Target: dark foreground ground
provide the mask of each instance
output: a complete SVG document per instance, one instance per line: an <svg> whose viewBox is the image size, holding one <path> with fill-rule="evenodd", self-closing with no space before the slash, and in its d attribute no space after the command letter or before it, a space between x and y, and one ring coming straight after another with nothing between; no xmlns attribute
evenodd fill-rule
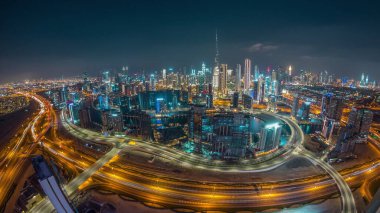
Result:
<svg viewBox="0 0 380 213"><path fill-rule="evenodd" d="M14 137L17 132L19 126L23 124L27 125L27 121L28 117L30 119L32 114L37 110L38 106L36 102L31 100L29 106L25 108L20 110L6 115L0 116L0 149L7 145L10 140Z"/></svg>

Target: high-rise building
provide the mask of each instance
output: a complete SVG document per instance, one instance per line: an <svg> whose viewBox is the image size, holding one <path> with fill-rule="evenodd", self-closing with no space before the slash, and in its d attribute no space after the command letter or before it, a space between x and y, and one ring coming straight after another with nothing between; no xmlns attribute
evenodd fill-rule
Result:
<svg viewBox="0 0 380 213"><path fill-rule="evenodd" d="M257 81L259 77L260 74L259 69L257 65L255 65L254 68L254 80Z"/></svg>
<svg viewBox="0 0 380 213"><path fill-rule="evenodd" d="M334 130L334 129L336 125L335 125L336 123L334 119L330 119L325 117L324 121L323 122L322 134L326 140L330 140L332 137Z"/></svg>
<svg viewBox="0 0 380 213"><path fill-rule="evenodd" d="M331 93L326 93L322 98L321 114L324 118L325 117L332 119L335 119L336 121L340 121L342 114L344 106L344 104L343 99L342 99L338 97L334 97Z"/></svg>
<svg viewBox="0 0 380 213"><path fill-rule="evenodd" d="M278 147L280 143L282 127L277 123L275 124L271 124L264 127L266 128L262 128L260 134L260 139L258 145L258 149L261 151L269 151Z"/></svg>
<svg viewBox="0 0 380 213"><path fill-rule="evenodd" d="M227 84L227 64L221 64L220 68L220 72L219 79L220 77L219 86L219 93L225 95L229 94L228 93Z"/></svg>
<svg viewBox="0 0 380 213"><path fill-rule="evenodd" d="M370 128L373 118L373 113L371 110L367 109L362 109L352 108L351 112L350 112L348 121L348 125L352 126L352 130L354 134L358 134L364 136L368 136Z"/></svg>
<svg viewBox="0 0 380 213"><path fill-rule="evenodd" d="M79 110L79 117L80 123L80 127L85 128L90 128L91 126L91 122L89 113L89 109L87 107L83 107L83 108Z"/></svg>
<svg viewBox="0 0 380 213"><path fill-rule="evenodd" d="M54 176L51 170L46 162L42 156L39 156L32 158L32 163L38 177L38 180L43 190L48 197L51 202L58 213L74 213L74 211L67 197L64 193L62 189L60 187L57 180Z"/></svg>
<svg viewBox="0 0 380 213"><path fill-rule="evenodd" d="M335 148L335 151L339 153L350 153L354 152L356 143L355 137L353 137L352 129L353 128L348 126L340 129L339 134Z"/></svg>
<svg viewBox="0 0 380 213"><path fill-rule="evenodd" d="M163 69L162 72L162 78L164 86L168 85L167 84L167 78L166 69Z"/></svg>
<svg viewBox="0 0 380 213"><path fill-rule="evenodd" d="M244 94L242 95L243 107L247 109L251 109L252 107L252 100L251 96Z"/></svg>
<svg viewBox="0 0 380 213"><path fill-rule="evenodd" d="M263 76L261 76L259 77L258 86L258 95L257 99L259 103L263 103L264 102L265 92L265 82Z"/></svg>
<svg viewBox="0 0 380 213"><path fill-rule="evenodd" d="M297 116L297 120L300 120L305 121L309 120L310 108L310 104L312 103L304 101L306 102L303 102L299 110L298 111Z"/></svg>
<svg viewBox="0 0 380 213"><path fill-rule="evenodd" d="M102 81L105 85L106 84L110 83L111 79L110 76L110 72L108 71L104 71L102 74Z"/></svg>
<svg viewBox="0 0 380 213"><path fill-rule="evenodd" d="M267 107L268 111L275 112L277 111L277 107L276 96L272 95L270 97L269 95Z"/></svg>
<svg viewBox="0 0 380 213"><path fill-rule="evenodd" d="M150 91L155 91L156 89L156 81L155 76L156 75L152 74L150 76L150 82L149 83L150 87Z"/></svg>
<svg viewBox="0 0 380 213"><path fill-rule="evenodd" d="M293 97L292 111L291 114L293 118L296 118L297 116L298 111L299 107L299 98L298 94L295 94Z"/></svg>
<svg viewBox="0 0 380 213"><path fill-rule="evenodd" d="M62 90L60 92L60 101L61 103L65 103L65 105L68 99L68 90L67 86L63 85L62 88Z"/></svg>
<svg viewBox="0 0 380 213"><path fill-rule="evenodd" d="M238 108L239 97L239 93L238 92L234 92L233 96L232 107L234 108Z"/></svg>
<svg viewBox="0 0 380 213"><path fill-rule="evenodd" d="M288 73L286 73L290 76L292 76L292 67L291 64L288 68Z"/></svg>
<svg viewBox="0 0 380 213"><path fill-rule="evenodd" d="M215 42L216 52L215 59L214 63L213 76L212 80L214 89L217 91L218 91L219 87L219 57L218 40L218 35L216 30L216 44Z"/></svg>
<svg viewBox="0 0 380 213"><path fill-rule="evenodd" d="M258 80L254 80L253 85L253 97L252 95L253 100L258 101L258 90L259 92L258 88L259 88Z"/></svg>
<svg viewBox="0 0 380 213"><path fill-rule="evenodd" d="M70 102L72 103L68 104L69 113L70 117L70 121L75 124L77 124L79 121L79 110L80 108L78 103L76 103Z"/></svg>
<svg viewBox="0 0 380 213"><path fill-rule="evenodd" d="M236 92L240 92L241 90L241 65L239 64L237 64L235 74L235 90Z"/></svg>
<svg viewBox="0 0 380 213"><path fill-rule="evenodd" d="M248 94L250 87L251 79L250 81L251 77L251 60L249 59L245 59L244 76L244 93L247 94Z"/></svg>

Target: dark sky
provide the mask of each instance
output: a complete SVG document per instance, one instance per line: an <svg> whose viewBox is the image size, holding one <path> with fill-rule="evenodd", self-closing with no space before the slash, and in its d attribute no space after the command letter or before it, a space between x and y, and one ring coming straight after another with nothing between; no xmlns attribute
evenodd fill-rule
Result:
<svg viewBox="0 0 380 213"><path fill-rule="evenodd" d="M188 1L184 0L166 1L77 1L35 0L31 1L9 0L1 0L0 5L0 82L30 78L36 79L78 75L85 71L94 75L105 69L114 69L127 64L132 71L138 72L144 69L148 72L166 66L188 66L193 65L199 67L202 61L211 64L215 53L215 29L218 28L221 62L230 64L243 63L245 57L253 58L253 64L258 64L261 69L269 65L294 65L295 69L306 69L318 72L325 70L339 75L359 78L361 72L369 73L370 80L380 80L380 4L375 1L306 0L298 1L279 0L275 1L239 1Z"/></svg>

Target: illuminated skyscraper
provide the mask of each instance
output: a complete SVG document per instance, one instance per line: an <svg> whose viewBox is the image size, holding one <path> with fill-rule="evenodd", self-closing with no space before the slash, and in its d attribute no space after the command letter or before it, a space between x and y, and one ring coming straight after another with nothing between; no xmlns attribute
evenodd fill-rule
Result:
<svg viewBox="0 0 380 213"><path fill-rule="evenodd" d="M265 92L265 81L263 76L259 76L258 85L258 93L257 100L259 103L263 103L264 102Z"/></svg>
<svg viewBox="0 0 380 213"><path fill-rule="evenodd" d="M326 93L322 98L322 100L321 113L323 117L326 117L331 119L335 119L336 121L340 121L341 118L344 105L342 98L337 97L333 97L333 94L330 93Z"/></svg>
<svg viewBox="0 0 380 213"><path fill-rule="evenodd" d="M151 91L155 91L156 89L156 82L155 75L153 74L150 75L150 80L149 85L150 83L150 89Z"/></svg>
<svg viewBox="0 0 380 213"><path fill-rule="evenodd" d="M254 80L256 80L257 81L259 77L260 73L259 72L258 66L256 64L254 67Z"/></svg>
<svg viewBox="0 0 380 213"><path fill-rule="evenodd" d="M238 107L239 99L239 93L238 92L234 92L233 96L232 105L233 108L237 108Z"/></svg>
<svg viewBox="0 0 380 213"><path fill-rule="evenodd" d="M258 101L258 86L259 88L258 80L254 80L253 85L253 97L252 97L254 101Z"/></svg>
<svg viewBox="0 0 380 213"><path fill-rule="evenodd" d="M220 68L219 79L220 79L219 84L219 93L224 94L222 95L226 95L228 94L227 83L227 64L221 64Z"/></svg>
<svg viewBox="0 0 380 213"><path fill-rule="evenodd" d="M102 77L102 82L106 84L110 83L110 75L109 71L105 71L101 74L103 74Z"/></svg>
<svg viewBox="0 0 380 213"><path fill-rule="evenodd" d="M303 102L299 110L298 111L297 116L297 120L300 120L305 121L309 120L310 108L310 104L312 103L304 101L306 102Z"/></svg>
<svg viewBox="0 0 380 213"><path fill-rule="evenodd" d="M249 59L245 59L244 77L244 93L247 94L248 94L250 88L251 70L251 60Z"/></svg>
<svg viewBox="0 0 380 213"><path fill-rule="evenodd" d="M359 134L364 136L368 136L370 128L373 118L373 112L370 110L366 109L362 109L352 108L352 109L349 115L348 124L349 125L353 127L352 131L354 132L352 133Z"/></svg>
<svg viewBox="0 0 380 213"><path fill-rule="evenodd" d="M240 92L241 90L241 65L239 64L237 64L235 75L235 90L236 92Z"/></svg>
<svg viewBox="0 0 380 213"><path fill-rule="evenodd" d="M247 109L251 109L252 107L252 97L246 94L243 94L242 97L243 107Z"/></svg>
<svg viewBox="0 0 380 213"><path fill-rule="evenodd" d="M279 147L280 142L282 127L277 123L275 124L271 124L264 127L266 128L262 128L260 134L260 139L258 145L259 150L262 151L268 151Z"/></svg>
<svg viewBox="0 0 380 213"><path fill-rule="evenodd" d="M327 139L325 140L330 140L332 135L333 134L336 123L334 119L331 119L325 118L323 122L322 135Z"/></svg>
<svg viewBox="0 0 380 213"><path fill-rule="evenodd" d="M214 90L218 91L219 87L219 54L218 45L218 41L217 30L216 33L216 53L215 57L213 73L213 77L212 82L213 80L213 86Z"/></svg>
<svg viewBox="0 0 380 213"><path fill-rule="evenodd" d="M61 103L65 103L65 105L68 99L68 90L67 86L63 85L62 88L63 89L59 92L61 93L60 95L60 99Z"/></svg>
<svg viewBox="0 0 380 213"><path fill-rule="evenodd" d="M297 116L299 105L299 98L298 94L295 94L293 97L293 101L292 110L291 114L293 118L296 118Z"/></svg>
<svg viewBox="0 0 380 213"><path fill-rule="evenodd" d="M168 85L167 84L167 78L166 69L163 69L162 72L162 78L164 86Z"/></svg>

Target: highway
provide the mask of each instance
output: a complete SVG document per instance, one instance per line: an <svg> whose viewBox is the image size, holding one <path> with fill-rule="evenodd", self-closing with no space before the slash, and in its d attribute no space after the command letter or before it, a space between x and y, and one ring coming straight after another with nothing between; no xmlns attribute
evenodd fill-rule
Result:
<svg viewBox="0 0 380 213"><path fill-rule="evenodd" d="M0 163L1 172L0 175L0 202L3 206L6 198L14 186L14 182L16 178L22 173L21 169L25 163L27 159L25 156L28 157L34 150L36 143L31 143L27 143L26 139L30 133L35 142L37 141L39 137L46 133L49 127L48 123L43 125L40 129L37 130L36 125L38 123L44 118L47 112L45 107L47 103L44 103L38 98L27 93L23 93L21 94L32 98L39 103L40 107L39 113L35 116L33 120L28 123L20 136L11 142L8 149L3 150L2 154L3 158Z"/></svg>
<svg viewBox="0 0 380 213"><path fill-rule="evenodd" d="M355 213L356 211L355 201L352 193L350 188L343 177L330 165L324 161L320 159L312 153L309 151L305 149L301 149L299 153L302 157L303 156L316 165L318 165L322 167L333 179L337 185L339 189L341 196L342 208L342 212L347 213Z"/></svg>
<svg viewBox="0 0 380 213"><path fill-rule="evenodd" d="M181 206L189 208L199 209L203 205L208 205L208 208L219 208L232 209L242 207L251 208L255 207L278 206L296 203L308 202L320 198L327 196L336 192L335 184L332 179L319 177L308 180L289 181L290 183L232 183L195 182L191 182L183 180L169 180L161 173L161 177L153 175L157 173L146 174L138 173L145 169L143 167L138 171L122 168L118 168L115 164L107 165L98 172L94 174L93 179L100 181L93 184L107 185L112 190L119 191L123 194L127 194L136 196L141 200L154 196L161 205L177 207ZM361 182L363 178L368 176L368 171L378 169L380 162L377 163L351 172L344 176L354 185ZM75 153L58 152L57 155L71 162L78 162L77 158ZM83 164L79 162L79 165L91 165L91 162Z"/></svg>

